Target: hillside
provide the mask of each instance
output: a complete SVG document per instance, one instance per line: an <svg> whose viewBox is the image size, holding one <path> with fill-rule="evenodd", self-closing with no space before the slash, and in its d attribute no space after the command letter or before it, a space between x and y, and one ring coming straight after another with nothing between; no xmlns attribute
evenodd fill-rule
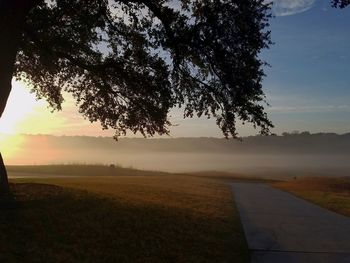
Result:
<svg viewBox="0 0 350 263"><path fill-rule="evenodd" d="M254 136L242 138L242 140L229 140L222 138L166 138L159 139L123 138L118 141L105 137L67 136L32 135L22 135L8 139L7 147L2 148L6 164L113 164L141 169L179 172L215 170L254 173L270 173L272 168L274 174L294 170L302 171L306 173L336 173L342 175L350 169L348 160L350 153L350 134L339 135L322 133L316 134L300 133L302 134L289 134L282 136Z"/></svg>

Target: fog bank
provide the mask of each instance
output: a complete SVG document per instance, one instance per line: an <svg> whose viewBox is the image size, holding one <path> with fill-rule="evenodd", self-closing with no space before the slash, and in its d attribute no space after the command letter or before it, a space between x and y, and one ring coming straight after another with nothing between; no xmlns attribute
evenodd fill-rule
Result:
<svg viewBox="0 0 350 263"><path fill-rule="evenodd" d="M92 137L61 137L41 135L24 135L8 138L7 147L2 148L6 164L114 164L141 169L175 172L214 171L233 172L258 175L284 176L307 175L338 175L347 176L350 169L350 136L330 134L302 135L275 136L264 137L258 136L245 138L241 141L212 138L147 139L122 139L116 143L112 138Z"/></svg>

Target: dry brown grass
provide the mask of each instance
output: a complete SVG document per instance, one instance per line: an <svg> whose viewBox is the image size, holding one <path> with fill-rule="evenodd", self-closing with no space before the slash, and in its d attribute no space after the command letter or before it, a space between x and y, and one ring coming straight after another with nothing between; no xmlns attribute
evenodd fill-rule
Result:
<svg viewBox="0 0 350 263"><path fill-rule="evenodd" d="M78 254L85 259L93 252L97 255L103 255L103 247L108 243L108 249L115 251L110 255L105 255L110 261L83 261L87 262L247 262L249 256L238 214L234 204L230 187L223 183L210 179L177 175L166 175L162 176L112 176L35 179L19 179L15 182L27 183L31 182L55 185L66 188L77 197L72 198L79 210L80 205L91 211L82 213L87 219L80 218L70 204L68 208L61 208L63 213L55 213L53 208L43 208L39 213L51 213L45 217L54 216L57 222L59 216L70 218L74 215L74 222L81 220L82 226L77 227L85 233L85 239L90 240L88 244L76 249L85 251L86 255ZM93 248L89 247L94 237L88 235L89 231L96 235L99 243ZM18 196L26 192L31 196L35 195L27 187L27 191L17 191ZM61 224L69 224L69 220L65 219ZM96 226L100 233L90 229ZM77 233L71 226L68 231ZM75 260L70 262L80 262L74 254ZM47 192L40 190L44 197ZM68 197L63 203L69 203ZM88 191L85 198L83 192ZM69 256L71 252L64 250ZM74 237L70 237L73 244ZM88 203L83 202L88 199Z"/></svg>
<svg viewBox="0 0 350 263"><path fill-rule="evenodd" d="M333 178L327 177L312 177L310 178L306 177L304 178L288 181L271 184L278 188L292 193L305 199L315 203L328 209L347 216L350 216L350 178L348 177Z"/></svg>
<svg viewBox="0 0 350 263"><path fill-rule="evenodd" d="M230 172L208 171L201 171L203 172L198 172L188 173L188 175L204 178L208 178L215 179L223 180L227 182L251 182L270 183L282 181L280 179L272 177L266 176L259 176L251 174L236 173Z"/></svg>
<svg viewBox="0 0 350 263"><path fill-rule="evenodd" d="M32 176L39 177L43 175L47 177L48 176L66 175L67 176L98 176L102 175L109 176L135 176L142 175L140 176L153 175L165 175L169 173L164 172L139 170L131 168L127 168L116 165L110 166L106 165L72 164L59 164L57 165L11 165L7 166L7 170L10 175L14 173L23 176L27 175L28 177Z"/></svg>
<svg viewBox="0 0 350 263"><path fill-rule="evenodd" d="M123 202L135 205L154 205L171 208L185 209L192 213L199 213L204 215L220 217L227 215L227 211L232 209L232 197L230 192L224 184L213 180L177 175L170 175L168 176L122 176L118 177L112 176L87 177L57 178L35 179L35 182L45 183L86 190L96 193L105 195Z"/></svg>

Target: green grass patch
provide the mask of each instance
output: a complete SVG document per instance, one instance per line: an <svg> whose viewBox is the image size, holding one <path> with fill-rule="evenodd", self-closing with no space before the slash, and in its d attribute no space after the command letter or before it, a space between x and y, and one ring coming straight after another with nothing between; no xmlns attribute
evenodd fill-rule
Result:
<svg viewBox="0 0 350 263"><path fill-rule="evenodd" d="M119 177L51 178L45 179L15 180L16 184L11 184L16 200L16 208L1 210L0 220L0 262L153 262L248 262L249 256L238 214L233 202L230 188L224 184L211 180L177 176L151 176L129 177Z"/></svg>
<svg viewBox="0 0 350 263"><path fill-rule="evenodd" d="M327 177L319 177L315 178L305 178L272 184L274 186L278 188L289 192L304 199L312 202L335 212L348 216L350 216L350 177L333 178Z"/></svg>

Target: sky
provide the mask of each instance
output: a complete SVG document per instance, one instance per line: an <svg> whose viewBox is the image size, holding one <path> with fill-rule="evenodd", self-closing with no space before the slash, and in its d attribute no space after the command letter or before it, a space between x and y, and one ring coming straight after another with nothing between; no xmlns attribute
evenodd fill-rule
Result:
<svg viewBox="0 0 350 263"><path fill-rule="evenodd" d="M273 6L274 18L272 18L270 28L274 44L269 49L262 52L261 57L272 66L265 69L266 75L263 85L270 106L266 108L268 115L276 127L271 131L278 134L283 132L300 131L345 133L350 131L350 7L342 10L331 8L329 0L275 0ZM39 134L105 136L112 136L114 131L102 131L98 124L91 124L80 115L75 106L73 99L67 96L62 111L52 113L45 101L36 101L35 97L23 83L13 81L13 90L3 117L0 121L0 133L12 134L16 133ZM222 137L221 133L215 124L215 120L197 119L189 119L183 120L181 111L173 110L171 120L176 126L171 128L171 137ZM248 125L243 126L238 123L238 131L241 136L253 135L259 132ZM128 137L133 136L129 132Z"/></svg>

